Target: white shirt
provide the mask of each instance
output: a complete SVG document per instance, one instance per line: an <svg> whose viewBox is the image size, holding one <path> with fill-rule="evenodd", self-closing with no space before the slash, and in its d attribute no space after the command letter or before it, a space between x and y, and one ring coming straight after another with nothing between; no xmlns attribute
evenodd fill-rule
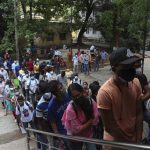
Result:
<svg viewBox="0 0 150 150"><path fill-rule="evenodd" d="M53 74L50 74L50 76L49 81L53 80L57 80L57 76L54 72Z"/></svg>
<svg viewBox="0 0 150 150"><path fill-rule="evenodd" d="M93 44L90 48L90 51L92 51L96 48L95 47Z"/></svg>
<svg viewBox="0 0 150 150"><path fill-rule="evenodd" d="M60 73L58 76L57 74L57 80L61 83L62 83L65 88L67 85L67 80L66 76L62 77Z"/></svg>
<svg viewBox="0 0 150 150"><path fill-rule="evenodd" d="M17 63L13 63L12 66L13 73L15 70L16 65L17 67Z"/></svg>
<svg viewBox="0 0 150 150"><path fill-rule="evenodd" d="M7 72L4 68L2 72L2 70L0 70L0 74L3 75L4 79L7 80L9 79L9 77Z"/></svg>
<svg viewBox="0 0 150 150"><path fill-rule="evenodd" d="M54 55L61 56L61 52L57 50L56 50L54 54Z"/></svg>
<svg viewBox="0 0 150 150"><path fill-rule="evenodd" d="M27 83L27 87L29 87L29 93L31 94L35 94L36 91L38 86L39 82L37 79L33 79L32 81L32 79L28 79Z"/></svg>
<svg viewBox="0 0 150 150"><path fill-rule="evenodd" d="M72 60L74 65L78 65L78 57L76 56L74 56Z"/></svg>
<svg viewBox="0 0 150 150"><path fill-rule="evenodd" d="M3 64L5 69L8 69L7 62L6 60Z"/></svg>
<svg viewBox="0 0 150 150"><path fill-rule="evenodd" d="M71 82L71 85L73 83L77 83L82 86L82 83L81 79L78 78L76 81L75 77Z"/></svg>
<svg viewBox="0 0 150 150"><path fill-rule="evenodd" d="M57 80L57 76L54 72L52 73L47 72L46 75L46 80L49 81L53 80Z"/></svg>
<svg viewBox="0 0 150 150"><path fill-rule="evenodd" d="M31 79L28 77L28 79L26 75L24 75L22 79L22 83L25 89L28 89L27 82L27 81Z"/></svg>
<svg viewBox="0 0 150 150"><path fill-rule="evenodd" d="M21 121L24 122L30 122L31 121L33 116L33 112L30 110L29 106L32 107L31 103L27 101L23 103L25 104L22 106L16 106L16 115L21 115ZM29 105L26 104L27 102L28 104Z"/></svg>
<svg viewBox="0 0 150 150"><path fill-rule="evenodd" d="M9 94L10 90L10 89L9 85L5 85L4 92L5 96L7 96Z"/></svg>

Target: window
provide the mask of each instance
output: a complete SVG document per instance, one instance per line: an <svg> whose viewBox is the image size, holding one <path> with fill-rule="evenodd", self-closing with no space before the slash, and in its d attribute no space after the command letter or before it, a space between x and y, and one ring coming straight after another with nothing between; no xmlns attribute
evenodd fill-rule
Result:
<svg viewBox="0 0 150 150"><path fill-rule="evenodd" d="M66 33L59 33L59 36L60 40L66 40Z"/></svg>
<svg viewBox="0 0 150 150"><path fill-rule="evenodd" d="M49 35L48 33L47 41L53 41L54 39L54 33L50 33Z"/></svg>

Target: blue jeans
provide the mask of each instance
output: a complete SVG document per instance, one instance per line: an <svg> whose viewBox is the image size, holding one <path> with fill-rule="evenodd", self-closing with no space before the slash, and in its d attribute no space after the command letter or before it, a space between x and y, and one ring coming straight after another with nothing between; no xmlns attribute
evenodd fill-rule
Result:
<svg viewBox="0 0 150 150"><path fill-rule="evenodd" d="M48 144L48 140L47 140L46 136L45 136L41 134L37 134L37 140L39 141L40 145L40 150L46 150L48 148L45 144ZM43 142L44 144L42 144ZM41 142L41 143L40 144L40 142Z"/></svg>
<svg viewBox="0 0 150 150"><path fill-rule="evenodd" d="M96 145L91 143L86 143L86 146L87 150L96 150Z"/></svg>
<svg viewBox="0 0 150 150"><path fill-rule="evenodd" d="M99 61L95 61L94 64L94 71L98 71L99 69Z"/></svg>
<svg viewBox="0 0 150 150"><path fill-rule="evenodd" d="M149 127L149 128L148 131L149 129L147 137L147 141L150 145L150 110L146 110L148 109L144 110L144 121L146 121L148 123Z"/></svg>
<svg viewBox="0 0 150 150"><path fill-rule="evenodd" d="M89 64L84 64L84 72L85 74L89 74Z"/></svg>

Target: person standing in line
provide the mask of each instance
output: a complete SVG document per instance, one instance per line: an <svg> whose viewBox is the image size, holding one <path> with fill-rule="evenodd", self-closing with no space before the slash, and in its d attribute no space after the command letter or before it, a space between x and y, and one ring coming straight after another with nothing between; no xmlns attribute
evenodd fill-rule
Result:
<svg viewBox="0 0 150 150"><path fill-rule="evenodd" d="M29 90L29 94L31 98L32 105L33 105L35 109L36 105L36 93L38 89L39 82L34 76L34 74L31 74L30 77L27 82L27 86Z"/></svg>
<svg viewBox="0 0 150 150"><path fill-rule="evenodd" d="M98 123L99 119L98 120L99 115L97 107L95 101L86 96L84 96L84 90L82 86L76 83L69 85L68 91L69 95L72 97L72 100L67 107L67 108L62 118L62 122L67 131L67 134L73 136L79 136L88 138L92 138L93 136L93 125L95 125ZM82 150L83 144L83 142L81 142L71 141L70 143L72 150ZM86 145L87 150L96 150L96 145L89 143L84 144Z"/></svg>
<svg viewBox="0 0 150 150"><path fill-rule="evenodd" d="M31 79L30 78L28 71L26 71L25 74L22 79L22 89L26 100L29 100L29 90L27 85L27 81Z"/></svg>
<svg viewBox="0 0 150 150"><path fill-rule="evenodd" d="M16 74L15 69L15 68L18 64L17 65L17 61L14 61L12 64L11 68L14 75Z"/></svg>
<svg viewBox="0 0 150 150"><path fill-rule="evenodd" d="M104 68L104 64L106 61L108 57L108 53L104 50L103 49L101 53L100 51L101 58L101 62L102 68Z"/></svg>
<svg viewBox="0 0 150 150"><path fill-rule="evenodd" d="M83 64L84 51L81 51L81 53L79 57L79 61L81 64L81 72L84 72L84 62Z"/></svg>
<svg viewBox="0 0 150 150"><path fill-rule="evenodd" d="M88 53L86 52L84 55L83 60L84 66L84 70L85 76L86 74L89 75L89 66L90 58Z"/></svg>
<svg viewBox="0 0 150 150"><path fill-rule="evenodd" d="M71 68L72 68L72 49L70 48L67 54L67 65L68 69Z"/></svg>
<svg viewBox="0 0 150 150"><path fill-rule="evenodd" d="M72 60L73 62L73 71L74 73L78 73L78 57L77 53L76 53L73 58Z"/></svg>
<svg viewBox="0 0 150 150"><path fill-rule="evenodd" d="M28 72L29 70L31 74L32 73L34 68L32 59L31 58L26 62L26 66L28 70Z"/></svg>
<svg viewBox="0 0 150 150"><path fill-rule="evenodd" d="M16 110L17 120L18 124L20 125L22 124L25 129L29 127L29 123L31 127L34 128L34 125L32 121L33 115L33 108L30 102L29 101L25 101L24 97L21 95L19 97L18 95L17 102Z"/></svg>
<svg viewBox="0 0 150 150"><path fill-rule="evenodd" d="M9 73L8 62L8 60L5 60L3 64L4 68L7 72L8 73Z"/></svg>
<svg viewBox="0 0 150 150"><path fill-rule="evenodd" d="M135 63L136 72L136 76L135 77L139 79L142 89L142 91L145 97L149 97L150 94L149 89L150 87L148 83L148 80L145 74L143 73L142 72L141 63L142 57L140 60ZM143 106L144 114L144 121L148 123L149 129L147 137L146 137L141 141L146 144L150 144L150 109L149 105L150 99L149 99L145 101L144 102L144 108Z"/></svg>
<svg viewBox="0 0 150 150"><path fill-rule="evenodd" d="M114 73L112 77L102 85L102 86L98 92L97 99L97 105L101 115L104 126L104 135L103 139L105 140L121 142L134 143L140 143L142 139L143 123L143 109L142 105L143 101L148 97L144 98L144 95L142 95L142 91L141 86L138 79L136 78L135 77L136 73L134 64L138 61L139 61L140 58L134 56L132 52L129 50L125 48L121 48L114 51L112 52L110 56L110 64L112 68L113 73ZM120 150L119 148L115 148L108 146L104 146L104 150Z"/></svg>
<svg viewBox="0 0 150 150"><path fill-rule="evenodd" d="M52 94L56 96L56 97L49 102L48 107L48 114L47 119L49 123L52 128L52 131L55 133L63 134L66 135L66 130L62 124L61 119L70 101L70 98L68 94L65 90L63 86L60 82L56 80L53 80L49 82L49 88ZM70 150L69 147L68 140L63 140L64 144L66 148L65 150ZM60 144L60 141L58 140L54 140L54 147L55 145L58 149L59 148L58 141Z"/></svg>
<svg viewBox="0 0 150 150"><path fill-rule="evenodd" d="M2 75L3 76L5 81L8 80L9 80L9 76L7 71L2 67L0 69L0 75Z"/></svg>
<svg viewBox="0 0 150 150"><path fill-rule="evenodd" d="M34 74L36 79L39 80L39 59L37 58L35 63L34 66Z"/></svg>
<svg viewBox="0 0 150 150"><path fill-rule="evenodd" d="M94 71L98 71L99 70L100 56L98 49L96 52L95 50L95 54L94 67Z"/></svg>
<svg viewBox="0 0 150 150"><path fill-rule="evenodd" d="M66 78L65 74L66 76L65 71L61 71L61 74L57 75L57 80L61 83L62 83L63 86L66 90L67 86L67 76Z"/></svg>

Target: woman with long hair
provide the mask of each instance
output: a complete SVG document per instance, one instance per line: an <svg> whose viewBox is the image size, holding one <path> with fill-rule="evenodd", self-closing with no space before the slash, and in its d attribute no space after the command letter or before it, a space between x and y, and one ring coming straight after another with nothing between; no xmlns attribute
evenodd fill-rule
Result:
<svg viewBox="0 0 150 150"><path fill-rule="evenodd" d="M97 107L96 102L88 97L84 96L84 90L82 86L76 83L69 85L68 92L70 96L71 96L72 100L69 104L62 118L62 122L67 131L67 133L68 135L85 137L88 138L92 138L93 136L93 126L97 124L99 120L98 119L99 115ZM72 141L74 142L70 142L72 149L73 150L82 150L83 142ZM96 150L96 146L94 144L86 143L87 150Z"/></svg>

